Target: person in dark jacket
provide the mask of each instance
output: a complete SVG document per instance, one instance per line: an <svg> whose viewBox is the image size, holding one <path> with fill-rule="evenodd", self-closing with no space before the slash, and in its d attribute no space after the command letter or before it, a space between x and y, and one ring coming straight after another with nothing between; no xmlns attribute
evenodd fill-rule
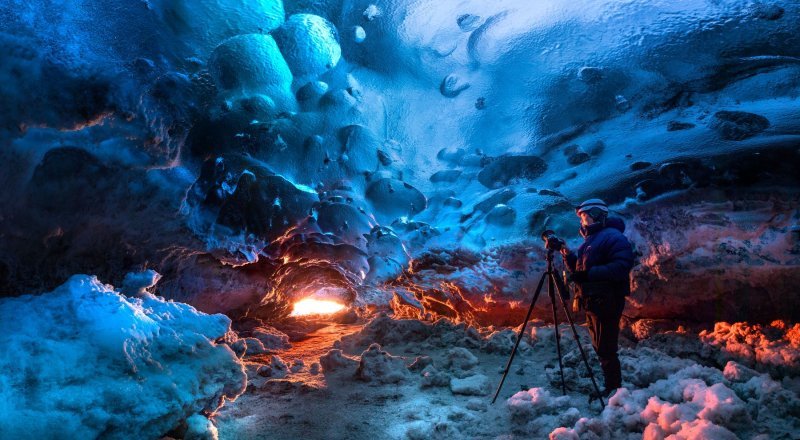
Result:
<svg viewBox="0 0 800 440"><path fill-rule="evenodd" d="M630 294L630 271L635 263L631 244L623 234L625 226L621 218L608 218L608 206L601 199L589 199L576 208L576 213L580 218L581 224L580 233L584 238L584 242L575 253L565 246L561 251L565 265L569 271L568 279L574 283L576 296L580 298L585 310L593 347L598 355L605 380L604 396L608 396L612 391L621 386L621 368L617 354L620 318L625 305L625 297Z"/></svg>

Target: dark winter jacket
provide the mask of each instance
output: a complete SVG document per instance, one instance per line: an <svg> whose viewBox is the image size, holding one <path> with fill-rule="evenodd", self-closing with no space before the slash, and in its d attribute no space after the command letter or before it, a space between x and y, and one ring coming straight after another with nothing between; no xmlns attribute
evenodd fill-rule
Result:
<svg viewBox="0 0 800 440"><path fill-rule="evenodd" d="M623 234L626 226L621 219L612 217L607 219L605 224L597 223L581 228L581 234L585 240L576 253L571 252L564 257L565 264L570 271L587 271L587 281L582 283L576 283L576 293L588 297L600 297L612 295L618 295L622 296L630 294L630 279L629 274L634 264L634 259L631 244Z"/></svg>

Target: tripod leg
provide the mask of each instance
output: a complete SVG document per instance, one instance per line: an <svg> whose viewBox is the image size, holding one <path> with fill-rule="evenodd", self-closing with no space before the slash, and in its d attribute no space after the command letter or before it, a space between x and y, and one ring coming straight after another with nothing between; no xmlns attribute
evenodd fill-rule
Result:
<svg viewBox="0 0 800 440"><path fill-rule="evenodd" d="M559 324L557 314L557 308L555 294L554 275L552 271L548 271L546 275L548 275L548 294L551 301L554 324L554 329L559 365L562 394L566 396L566 388L564 378L562 356L560 340Z"/></svg>
<svg viewBox="0 0 800 440"><path fill-rule="evenodd" d="M566 293L566 287L562 284L560 279L554 275L550 275L555 278L555 283L559 291L559 295L561 299L561 304L571 328L575 340L577 344L583 360L594 388L597 394L603 409L605 406L599 387L596 381L592 370L589 364L587 356L580 341L573 319L566 303L565 303L563 294Z"/></svg>
<svg viewBox="0 0 800 440"><path fill-rule="evenodd" d="M522 326L518 333L516 341L509 358L504 373L493 398L492 403L495 403L510 369L515 354L533 310L536 302L541 292L546 275L546 273L542 275L542 276L539 282Z"/></svg>

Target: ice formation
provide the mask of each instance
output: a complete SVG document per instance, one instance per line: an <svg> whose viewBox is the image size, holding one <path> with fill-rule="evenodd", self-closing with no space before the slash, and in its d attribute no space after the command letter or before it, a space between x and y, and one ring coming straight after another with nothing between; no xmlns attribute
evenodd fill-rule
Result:
<svg viewBox="0 0 800 440"><path fill-rule="evenodd" d="M203 415L212 414L226 399L233 400L244 391L245 376L242 364L224 342L230 330L230 320L222 315L206 315L185 304L172 302L156 296L127 297L91 276L76 275L55 290L39 296L26 295L0 301L0 363L3 373L0 377L0 388L4 397L0 419L0 437L11 438L156 438L188 422L188 438L203 432L215 430Z"/></svg>
<svg viewBox="0 0 800 440"><path fill-rule="evenodd" d="M130 364L149 379L162 369L188 369L164 383L130 383L138 393L111 392L108 401L141 398L144 404L76 411L96 397L76 391L60 429L90 437L129 422L143 438L173 433L195 439L258 434L248 418L218 426L212 415L222 395L235 396L242 385L241 362L247 363L250 396L315 392L323 385L367 388L370 402L398 401L398 419L387 415L376 429L392 438L531 436L560 438L788 436L797 431L798 347L800 240L798 93L800 89L799 3L779 0L630 0L531 1L215 0L64 0L57 2L10 0L0 4L0 213L0 338L39 364L0 376L18 390L32 380L85 382L91 376L124 384L133 379L104 363L125 339ZM536 353L553 348L549 298L542 298L519 348L524 359L514 371L520 391L500 409L479 404L493 384L499 359L509 354L544 262L539 233L552 228L573 247L580 242L573 206L589 197L602 197L624 221L637 258L626 308L621 355L626 382L602 414L589 417L586 404L556 396L557 367ZM321 345L290 317L294 303L305 299L337 302L345 310L329 318L345 336ZM23 432L17 413L46 424L63 395L45 388L20 405L5 402L3 429ZM566 340L565 375L576 391L589 390L574 342ZM40 348L65 343L63 360L93 366L51 376L43 366L56 355ZM47 340L67 328L38 318L57 312L80 337ZM360 426L337 420L329 423L356 438L374 438ZM502 418L507 430L487 431L485 420ZM229 315L239 337L226 336L228 320L207 312ZM106 287L77 273L90 273L121 288ZM171 382L178 388L175 399L159 397ZM178 340L200 341L191 351ZM399 398L386 387L406 391Z"/></svg>

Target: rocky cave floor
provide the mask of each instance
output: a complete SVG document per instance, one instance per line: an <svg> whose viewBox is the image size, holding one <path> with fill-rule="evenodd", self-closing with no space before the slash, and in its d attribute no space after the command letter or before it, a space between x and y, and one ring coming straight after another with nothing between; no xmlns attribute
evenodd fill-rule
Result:
<svg viewBox="0 0 800 440"><path fill-rule="evenodd" d="M665 331L653 322L643 320L622 331L620 355L625 387L612 395L605 410L587 400L591 385L568 326L561 325L564 372L569 393L561 395L553 326L535 319L529 325L497 403L490 404L517 334L514 329L474 328L442 319L433 323L409 319L395 319L382 314L363 324L316 323L317 329L288 343L288 338L269 326L254 328L243 358L247 367L248 383L246 392L233 402L228 402L212 417L220 439L373 439L487 438L504 439L539 438L624 438L673 439L795 438L800 429L800 325L790 326L779 320L765 326L719 323L712 329L700 331ZM577 328L598 378L602 377L584 326Z"/></svg>

